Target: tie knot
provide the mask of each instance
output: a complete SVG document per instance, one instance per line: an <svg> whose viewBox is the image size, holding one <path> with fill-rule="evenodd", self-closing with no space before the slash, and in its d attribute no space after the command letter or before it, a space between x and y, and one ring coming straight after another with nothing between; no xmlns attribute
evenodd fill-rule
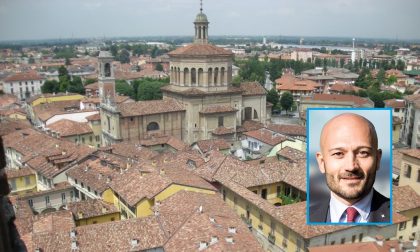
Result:
<svg viewBox="0 0 420 252"><path fill-rule="evenodd" d="M348 207L346 210L347 218L347 222L350 223L355 222L356 218L358 214L358 212L355 208L351 207Z"/></svg>

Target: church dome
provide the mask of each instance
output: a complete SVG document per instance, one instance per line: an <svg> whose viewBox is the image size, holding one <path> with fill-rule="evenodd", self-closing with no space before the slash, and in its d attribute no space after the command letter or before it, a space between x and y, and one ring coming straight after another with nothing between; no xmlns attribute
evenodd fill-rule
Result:
<svg viewBox="0 0 420 252"><path fill-rule="evenodd" d="M207 16L203 13L201 12L198 14L197 15L195 21L196 22L208 22Z"/></svg>

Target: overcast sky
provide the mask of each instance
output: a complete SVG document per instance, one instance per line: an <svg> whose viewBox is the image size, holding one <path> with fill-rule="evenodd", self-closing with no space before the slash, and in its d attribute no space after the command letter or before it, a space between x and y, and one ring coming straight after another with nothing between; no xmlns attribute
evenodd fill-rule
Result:
<svg viewBox="0 0 420 252"><path fill-rule="evenodd" d="M419 14L420 6L420 0L258 0L204 0L204 10L210 21L210 35L267 35L326 36L405 39L420 39L420 18ZM0 40L93 37L175 35L193 35L193 27L192 23L199 10L199 0L11 0L0 0Z"/></svg>

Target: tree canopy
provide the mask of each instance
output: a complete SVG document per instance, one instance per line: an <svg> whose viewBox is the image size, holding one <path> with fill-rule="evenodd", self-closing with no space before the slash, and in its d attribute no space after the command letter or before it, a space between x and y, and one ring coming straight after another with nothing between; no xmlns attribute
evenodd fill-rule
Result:
<svg viewBox="0 0 420 252"><path fill-rule="evenodd" d="M286 114L288 110L289 111L293 104L293 95L289 92L284 92L281 96L280 102L282 109L284 109L286 112Z"/></svg>

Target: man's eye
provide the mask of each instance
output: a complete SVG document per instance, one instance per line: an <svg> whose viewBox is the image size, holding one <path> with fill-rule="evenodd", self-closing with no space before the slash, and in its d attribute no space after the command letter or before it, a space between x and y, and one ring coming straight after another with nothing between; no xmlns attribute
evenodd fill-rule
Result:
<svg viewBox="0 0 420 252"><path fill-rule="evenodd" d="M359 157L368 157L370 154L370 152L366 151L360 151L358 154Z"/></svg>
<svg viewBox="0 0 420 252"><path fill-rule="evenodd" d="M331 155L338 158L345 156L344 155L344 153L342 152L335 152Z"/></svg>

